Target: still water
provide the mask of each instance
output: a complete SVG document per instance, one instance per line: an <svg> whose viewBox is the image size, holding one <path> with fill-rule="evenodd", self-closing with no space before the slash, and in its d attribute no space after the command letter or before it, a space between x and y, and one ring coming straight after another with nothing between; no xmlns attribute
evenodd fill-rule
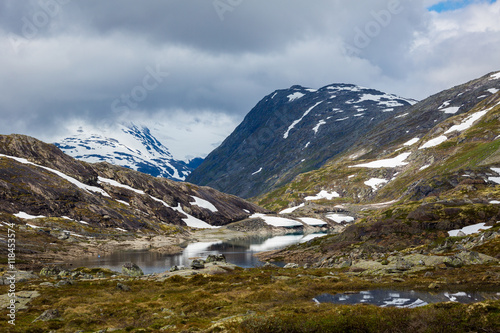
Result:
<svg viewBox="0 0 500 333"><path fill-rule="evenodd" d="M193 258L205 258L211 254L224 254L228 262L244 268L261 266L263 263L253 256L259 252L274 250L298 243L302 243L317 237L325 236L327 233L314 233L309 235L299 234L291 234L279 236L269 237L256 236L247 238L214 242L202 242L192 243L187 246L182 253L173 255L163 254L146 250L132 251L119 251L94 258L86 258L71 262L73 267L98 267L107 268L116 271L121 271L121 266L126 262L131 262L135 263L142 269L145 274L158 273L168 270L173 266L189 266Z"/></svg>
<svg viewBox="0 0 500 333"><path fill-rule="evenodd" d="M401 291L382 289L381 290L361 291L359 293L323 294L316 297L312 300L317 303L329 303L349 305L360 304L371 304L383 307L414 308L437 302L447 302L472 303L489 299L494 300L500 299L500 292L439 292Z"/></svg>

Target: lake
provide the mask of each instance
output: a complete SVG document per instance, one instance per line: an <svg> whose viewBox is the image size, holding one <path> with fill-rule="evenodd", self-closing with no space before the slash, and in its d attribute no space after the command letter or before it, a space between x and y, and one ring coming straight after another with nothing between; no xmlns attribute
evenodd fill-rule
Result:
<svg viewBox="0 0 500 333"><path fill-rule="evenodd" d="M168 270L173 266L184 266L188 267L194 258L205 258L211 254L224 254L228 262L244 268L261 266L265 263L259 261L254 255L259 252L274 250L283 248L290 245L306 242L312 239L327 235L327 233L313 233L308 235L300 234L290 234L270 237L254 236L246 238L213 242L198 242L188 244L182 253L171 255L145 250L123 251L119 251L92 258L85 258L69 262L74 267L98 267L107 268L116 271L121 271L121 266L126 262L131 262L135 263L142 269L145 274L160 273Z"/></svg>

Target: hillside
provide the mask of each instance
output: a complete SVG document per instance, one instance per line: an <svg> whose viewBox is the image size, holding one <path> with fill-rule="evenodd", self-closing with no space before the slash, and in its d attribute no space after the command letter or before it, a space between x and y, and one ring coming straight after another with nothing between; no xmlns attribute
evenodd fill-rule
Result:
<svg viewBox="0 0 500 333"><path fill-rule="evenodd" d="M30 137L20 135L0 136L0 213L5 220L13 220L15 213L19 216L42 216L49 220L68 221L80 228L114 229L118 228L126 231L153 232L157 233L170 226L193 227L209 227L223 225L246 218L256 212L264 212L260 207L235 197L221 193L213 189L151 176L133 170L104 163L90 164L71 158L53 145L47 144Z"/></svg>
<svg viewBox="0 0 500 333"><path fill-rule="evenodd" d="M384 93L376 90L348 84L333 84L317 90L298 86L276 91L263 98L248 114L243 121L221 145L206 157L204 161L186 180L197 184L210 186L222 191L246 198L257 196L289 182L298 174L318 168L331 158L347 150L368 131L384 120L393 118L400 114L415 101Z"/></svg>

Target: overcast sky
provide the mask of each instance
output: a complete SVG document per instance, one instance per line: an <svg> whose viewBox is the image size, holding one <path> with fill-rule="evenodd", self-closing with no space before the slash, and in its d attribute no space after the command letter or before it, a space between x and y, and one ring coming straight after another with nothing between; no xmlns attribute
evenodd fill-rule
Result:
<svg viewBox="0 0 500 333"><path fill-rule="evenodd" d="M178 158L206 154L224 139L260 99L273 91L298 84L316 89L332 83L353 83L410 98L421 99L442 90L500 69L500 3L496 1L382 0L136 0L1 0L0 8L0 134L23 133L50 142L82 126L86 128L108 127L120 122L130 121L156 128L161 140Z"/></svg>

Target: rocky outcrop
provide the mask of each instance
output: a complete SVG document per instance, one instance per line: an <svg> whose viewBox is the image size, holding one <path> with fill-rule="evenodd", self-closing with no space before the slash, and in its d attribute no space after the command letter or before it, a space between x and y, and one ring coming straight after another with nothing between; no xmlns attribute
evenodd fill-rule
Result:
<svg viewBox="0 0 500 333"><path fill-rule="evenodd" d="M137 277L145 275L144 274L141 268L136 264L131 262L126 262L128 263L123 264L122 269L122 274L133 277Z"/></svg>

